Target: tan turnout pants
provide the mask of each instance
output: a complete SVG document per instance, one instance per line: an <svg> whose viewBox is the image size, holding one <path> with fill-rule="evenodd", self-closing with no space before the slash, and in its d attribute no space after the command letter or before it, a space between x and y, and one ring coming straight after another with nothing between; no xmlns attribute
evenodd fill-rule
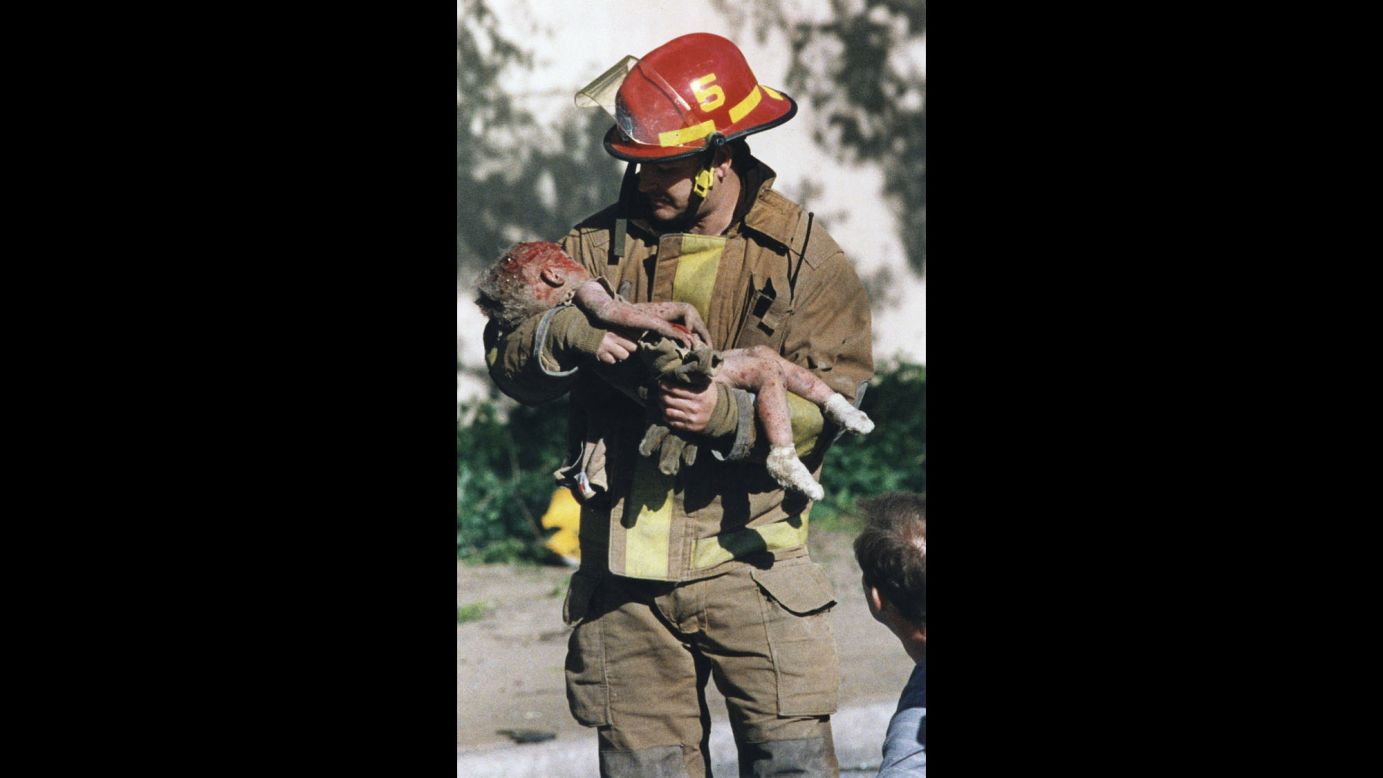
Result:
<svg viewBox="0 0 1383 778"><path fill-rule="evenodd" d="M646 581L586 571L575 572L563 613L568 624L574 624L566 664L567 693L572 713L580 723L598 728L601 775L616 778L702 778L710 773L709 735L710 715L703 689L711 677L726 699L731 728L738 747L740 776L838 776L829 716L836 708L839 673L829 611L835 601L824 571L805 556L758 568L742 562L729 563L728 571L711 578L681 583Z"/></svg>

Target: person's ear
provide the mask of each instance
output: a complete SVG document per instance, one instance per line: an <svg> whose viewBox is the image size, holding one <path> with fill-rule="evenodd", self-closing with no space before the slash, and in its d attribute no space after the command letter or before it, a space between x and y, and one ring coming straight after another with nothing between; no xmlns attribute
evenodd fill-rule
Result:
<svg viewBox="0 0 1383 778"><path fill-rule="evenodd" d="M881 596L877 587L865 584L864 589L865 598L871 614L876 620L883 621L882 615L886 603Z"/></svg>
<svg viewBox="0 0 1383 778"><path fill-rule="evenodd" d="M732 166L733 159L733 155L726 146L722 146L716 151L719 158L714 166L715 173L718 181L723 180Z"/></svg>
<svg viewBox="0 0 1383 778"><path fill-rule="evenodd" d="M553 287L559 287L565 284L566 280L566 274L559 269L551 265L543 267L540 273L540 277L542 281Z"/></svg>

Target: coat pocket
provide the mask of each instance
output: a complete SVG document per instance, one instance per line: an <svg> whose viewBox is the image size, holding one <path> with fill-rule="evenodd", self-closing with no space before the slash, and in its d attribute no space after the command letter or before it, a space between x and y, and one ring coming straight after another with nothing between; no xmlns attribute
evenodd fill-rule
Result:
<svg viewBox="0 0 1383 778"><path fill-rule="evenodd" d="M600 581L599 577L578 571L573 575L563 608L563 620L574 628L569 638L565 669L566 690L571 713L576 720L585 726L600 726L609 724L609 693L605 670L605 654L601 620L595 607Z"/></svg>
<svg viewBox="0 0 1383 778"><path fill-rule="evenodd" d="M751 572L760 588L764 622L772 655L777 685L779 715L828 715L836 711L838 702L839 666L830 619L830 609L836 602L830 582L823 570L807 558Z"/></svg>
<svg viewBox="0 0 1383 778"><path fill-rule="evenodd" d="M599 582L599 578L588 573L578 571L573 574L563 606L563 622L570 626L583 620L590 608L591 601Z"/></svg>
<svg viewBox="0 0 1383 778"><path fill-rule="evenodd" d="M773 278L751 274L751 284L747 307L733 347L742 348L763 345L778 350L784 340L785 328L792 311L785 289L780 291ZM779 285L786 285L780 278Z"/></svg>

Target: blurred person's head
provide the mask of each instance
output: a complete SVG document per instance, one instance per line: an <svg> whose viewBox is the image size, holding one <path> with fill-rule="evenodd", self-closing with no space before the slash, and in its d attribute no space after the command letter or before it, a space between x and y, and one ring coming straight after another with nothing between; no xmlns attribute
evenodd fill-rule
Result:
<svg viewBox="0 0 1383 778"><path fill-rule="evenodd" d="M891 493L861 501L860 514L867 524L854 543L855 556L862 572L862 586L871 615L894 632L914 660L920 660L925 651L926 633L926 533L925 496L908 493Z"/></svg>

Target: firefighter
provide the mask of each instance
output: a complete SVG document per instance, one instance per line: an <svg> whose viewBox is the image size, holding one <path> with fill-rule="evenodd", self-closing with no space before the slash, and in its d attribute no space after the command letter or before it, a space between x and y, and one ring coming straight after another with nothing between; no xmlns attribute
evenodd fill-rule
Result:
<svg viewBox="0 0 1383 778"><path fill-rule="evenodd" d="M573 627L566 664L567 695L573 717L597 730L602 776L704 776L711 770L705 684L712 678L725 697L742 775L838 774L829 718L836 709L839 674L830 613L836 597L824 571L807 556L809 498L782 490L765 471L766 439L755 421L752 396L716 382L698 386L638 385L634 333L599 330L573 306L561 306L504 330L492 323L484 335L491 375L504 392L524 403L539 404L570 391L570 457L557 476L581 499L580 560L564 605L564 620ZM579 223L560 242L567 254L631 302L674 300L693 304L704 319L716 349L767 347L811 371L857 407L873 370L869 301L848 258L812 215L774 189L775 173L751 154L746 137L788 122L798 110L792 97L757 80L739 49L720 35L697 33L676 38L640 58L626 57L577 94L577 105L604 108L615 120L602 141L608 153L628 162L619 201ZM789 396L796 451L819 481L828 444L840 432L812 402ZM674 432L657 439L647 434L651 419Z"/></svg>

